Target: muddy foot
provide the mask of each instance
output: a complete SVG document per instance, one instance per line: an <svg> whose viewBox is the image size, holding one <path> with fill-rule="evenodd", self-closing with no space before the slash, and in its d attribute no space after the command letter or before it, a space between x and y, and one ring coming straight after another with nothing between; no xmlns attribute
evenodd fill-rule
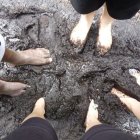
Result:
<svg viewBox="0 0 140 140"><path fill-rule="evenodd" d="M0 91L0 95L7 95L12 97L17 96L23 94L26 90L26 89L30 87L29 85L24 84L17 82L9 82L1 81L0 79L0 87L1 85Z"/></svg>
<svg viewBox="0 0 140 140"><path fill-rule="evenodd" d="M44 115L45 113L45 102L44 98L41 98L36 101L38 102L36 102L33 110L32 113L27 116L22 123L29 119L34 117L38 117L44 119L45 119Z"/></svg>
<svg viewBox="0 0 140 140"><path fill-rule="evenodd" d="M100 124L100 123L98 119L98 110L97 109L98 105L94 103L94 100L91 100L88 110L86 119L85 124L86 127L86 131L90 128L95 125Z"/></svg>
<svg viewBox="0 0 140 140"><path fill-rule="evenodd" d="M97 52L101 55L105 55L111 48L112 41L112 37L111 36L107 37L103 37L103 34L102 37L100 35L97 42Z"/></svg>
<svg viewBox="0 0 140 140"><path fill-rule="evenodd" d="M82 27L80 27L79 23L73 30L70 37L70 41L75 45L79 47L83 47L85 43L88 31L83 31Z"/></svg>
<svg viewBox="0 0 140 140"><path fill-rule="evenodd" d="M75 27L72 32L70 37L70 41L75 45L79 47L83 47L84 43L85 44L87 36L88 33L92 24L94 13L92 13L85 15L81 15L81 18L79 22Z"/></svg>
<svg viewBox="0 0 140 140"><path fill-rule="evenodd" d="M49 50L48 50L44 48L38 48L36 49L31 49L23 51L21 51L17 52L17 60L15 60L14 64L17 65L24 65L28 64L33 65L41 65L48 64L52 62L52 57L51 59L50 54Z"/></svg>
<svg viewBox="0 0 140 140"><path fill-rule="evenodd" d="M112 43L111 27L111 26L105 28L103 27L99 29L99 34L97 42L97 50L100 55L104 55L105 54L110 50Z"/></svg>

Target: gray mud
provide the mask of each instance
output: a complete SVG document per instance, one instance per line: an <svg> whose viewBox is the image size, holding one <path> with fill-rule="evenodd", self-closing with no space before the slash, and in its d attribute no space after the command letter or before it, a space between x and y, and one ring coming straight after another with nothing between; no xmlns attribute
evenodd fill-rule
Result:
<svg viewBox="0 0 140 140"><path fill-rule="evenodd" d="M78 20L79 16L74 10L68 1L68 0L21 0L17 1L13 0L0 0L0 32L6 37L7 47L16 50L23 50L31 48L43 47L49 49L53 58L53 63L49 65L37 67L38 66L23 66L14 68L5 63L1 63L0 68L1 68L0 72L1 78L6 80L23 82L31 85L31 88L23 95L18 97L12 98L4 96L0 96L0 139L2 139L18 127L26 115L30 113L36 100L43 96L46 98L47 107L47 111L46 115L51 123L54 127L60 140L77 140L81 138L84 133L84 122L89 102L89 98L93 98L99 106L99 112L100 120L105 123L111 124L125 132L134 135L140 139L140 123L133 114L129 112L125 106L121 104L118 98L110 94L111 88L115 85L120 87L130 95L136 97L139 101L140 97L140 88L137 84L135 78L129 75L128 70L130 68L135 68L140 70L140 23L139 14L130 20L119 21L115 21L113 27L113 43L112 48L103 58L96 53L96 41L98 33L100 11L98 12L91 30L89 34L89 37L84 49L78 54L76 48L70 44L69 39L70 32Z"/></svg>

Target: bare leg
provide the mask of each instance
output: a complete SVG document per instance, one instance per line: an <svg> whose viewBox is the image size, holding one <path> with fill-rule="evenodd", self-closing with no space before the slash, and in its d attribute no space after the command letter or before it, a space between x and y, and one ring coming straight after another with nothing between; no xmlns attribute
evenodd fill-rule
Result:
<svg viewBox="0 0 140 140"><path fill-rule="evenodd" d="M34 108L31 114L26 117L23 122L24 122L29 119L34 117L38 117L44 119L45 119L44 114L45 116L45 102L44 98L40 98L40 100L39 98L35 104Z"/></svg>
<svg viewBox="0 0 140 140"><path fill-rule="evenodd" d="M27 88L31 87L28 85L16 82L8 82L0 80L0 95L6 95L13 96L17 96L25 92Z"/></svg>
<svg viewBox="0 0 140 140"><path fill-rule="evenodd" d="M126 95L120 91L114 88L113 88L111 92L111 93L116 95L121 101L121 102L127 106L129 110L133 112L136 117L140 120L140 102L133 98Z"/></svg>
<svg viewBox="0 0 140 140"><path fill-rule="evenodd" d="M78 46L83 46L86 40L87 36L88 33L92 24L93 19L94 15L93 11L92 13L87 14L83 15L82 14L78 24L76 25L71 34L70 39L72 43Z"/></svg>
<svg viewBox="0 0 140 140"><path fill-rule="evenodd" d="M52 58L50 58L50 55L49 50L48 50L44 48L39 48L35 49L31 49L23 51L13 51L9 49L6 49L5 54L3 58L3 61L11 63L15 65L24 65L28 64L33 65L42 65L47 64L51 62L52 62Z"/></svg>
<svg viewBox="0 0 140 140"><path fill-rule="evenodd" d="M99 34L97 44L97 49L101 55L103 55L111 48L112 42L111 25L112 27L113 18L109 16L106 5L105 6L104 11L102 15L100 23Z"/></svg>
<svg viewBox="0 0 140 140"><path fill-rule="evenodd" d="M88 110L88 111L85 123L86 127L86 130L84 131L87 131L92 127L96 125L102 124L101 123L98 119L98 113L97 106L94 102L94 100L91 100Z"/></svg>
<svg viewBox="0 0 140 140"><path fill-rule="evenodd" d="M11 63L15 65L24 65L28 64L35 65L40 65L47 64L51 62L52 62L52 58L50 58L50 55L49 50L42 48L39 48L35 49L31 49L23 51L18 51L18 52L10 50L11 49L6 49L3 59L3 61ZM0 94L2 94L12 96L16 96L21 94L25 92L27 87L31 87L29 86L28 85L16 82L7 82L0 80Z"/></svg>

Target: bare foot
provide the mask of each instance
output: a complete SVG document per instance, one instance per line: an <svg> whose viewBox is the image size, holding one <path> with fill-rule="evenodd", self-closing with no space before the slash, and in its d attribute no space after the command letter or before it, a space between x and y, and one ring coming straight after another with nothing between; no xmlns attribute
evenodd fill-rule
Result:
<svg viewBox="0 0 140 140"><path fill-rule="evenodd" d="M4 54L4 58L3 60L7 62L11 63L15 65L28 65L26 64L35 65L42 65L47 64L52 62L52 58L50 57L50 53L48 49L42 48L38 48L34 49L31 49L23 51L13 51L9 49L6 49L5 56Z"/></svg>
<svg viewBox="0 0 140 140"><path fill-rule="evenodd" d="M132 106L133 100L137 100L133 98L128 96L122 92L114 88L112 88L111 93L115 95L120 99L123 104L125 104L132 112Z"/></svg>
<svg viewBox="0 0 140 140"><path fill-rule="evenodd" d="M92 24L93 19L94 15L94 13L89 13L91 14L81 15L81 17L78 24L76 25L72 32L70 37L70 41L74 44L79 47L81 47L85 44L87 36L88 33Z"/></svg>
<svg viewBox="0 0 140 140"><path fill-rule="evenodd" d="M24 84L17 82L7 82L0 80L0 85L1 89L0 87L0 93L1 95L5 95L12 96L12 97L17 96L23 94L26 90L26 89L30 87L29 85Z"/></svg>
<svg viewBox="0 0 140 140"><path fill-rule="evenodd" d="M42 65L47 64L52 62L52 58L50 58L50 54L49 50L48 50L44 48L38 48L36 49L31 49L23 51L19 51L18 54L19 54L19 58L18 56L19 61L17 61L17 65L24 65L28 64L33 65Z"/></svg>
<svg viewBox="0 0 140 140"><path fill-rule="evenodd" d="M131 112L133 112L136 117L140 120L140 102L137 100L133 98L126 95L118 90L114 88L113 88L111 92L111 93L116 95L121 101L121 102L125 104Z"/></svg>
<svg viewBox="0 0 140 140"><path fill-rule="evenodd" d="M109 51L107 50L110 50L112 43L111 27L111 26L112 25L109 25L105 27L100 27L99 32L99 34L97 42L97 50L101 56L102 55L103 55Z"/></svg>
<svg viewBox="0 0 140 140"><path fill-rule="evenodd" d="M31 114L26 117L23 122L24 122L29 119L35 117L39 117L45 119L44 115L45 113L45 102L44 98L40 98L40 100L39 98L35 104L34 108Z"/></svg>
<svg viewBox="0 0 140 140"><path fill-rule="evenodd" d="M139 71L135 69L129 69L129 71L130 75L134 77L136 80L138 85L140 86L140 71Z"/></svg>
<svg viewBox="0 0 140 140"><path fill-rule="evenodd" d="M95 125L101 124L100 123L98 119L98 110L97 109L98 105L94 103L94 100L91 100L88 110L86 119L85 123L86 129L86 131Z"/></svg>
<svg viewBox="0 0 140 140"><path fill-rule="evenodd" d="M101 17L100 23L99 34L97 42L97 50L101 56L102 55L103 55L108 52L108 51L111 47L112 43L112 37L111 30L113 19L108 13L106 5L105 6L104 11Z"/></svg>
<svg viewBox="0 0 140 140"><path fill-rule="evenodd" d="M97 50L100 55L104 55L110 50L112 43L112 36L110 35L107 36L106 34L104 37L103 33L102 35L99 35L97 42ZM104 33L105 35L105 32Z"/></svg>

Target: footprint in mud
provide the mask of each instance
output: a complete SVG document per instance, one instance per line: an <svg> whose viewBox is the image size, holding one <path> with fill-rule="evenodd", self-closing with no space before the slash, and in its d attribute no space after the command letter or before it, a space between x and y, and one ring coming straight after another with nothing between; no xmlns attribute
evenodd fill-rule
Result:
<svg viewBox="0 0 140 140"><path fill-rule="evenodd" d="M129 74L135 78L138 85L140 86L140 71L139 71L135 69L129 69Z"/></svg>

